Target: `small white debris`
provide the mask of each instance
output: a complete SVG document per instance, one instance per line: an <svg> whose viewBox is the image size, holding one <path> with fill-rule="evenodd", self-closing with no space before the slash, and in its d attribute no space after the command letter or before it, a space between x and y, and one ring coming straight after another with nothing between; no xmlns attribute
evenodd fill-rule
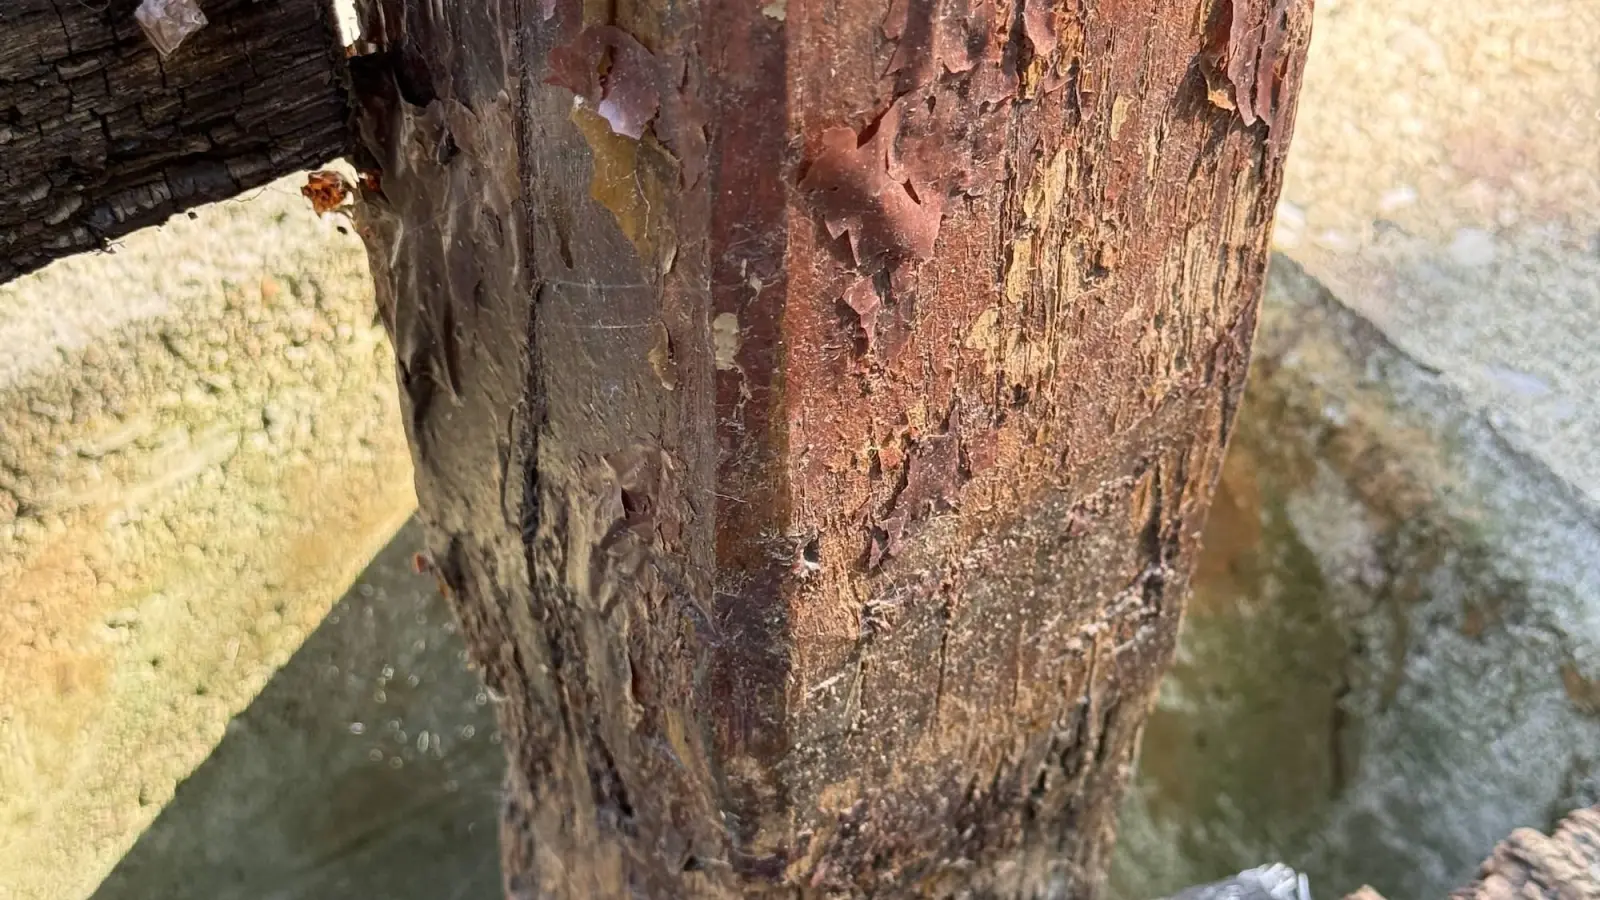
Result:
<svg viewBox="0 0 1600 900"><path fill-rule="evenodd" d="M1400 185L1383 193L1378 200L1378 209L1380 213L1387 215L1415 204L1418 199L1418 192L1409 185Z"/></svg>
<svg viewBox="0 0 1600 900"><path fill-rule="evenodd" d="M1465 228L1456 231L1447 252L1455 262L1464 267L1478 268L1493 264L1497 256L1497 242L1495 236L1481 229Z"/></svg>
<svg viewBox="0 0 1600 900"><path fill-rule="evenodd" d="M144 0L135 11L135 18L148 39L163 58L171 55L185 39L202 28L208 23L196 0Z"/></svg>
<svg viewBox="0 0 1600 900"><path fill-rule="evenodd" d="M733 370L737 368L737 358L742 342L739 319L735 313L724 312L716 316L712 322L713 342L715 365L718 370Z"/></svg>

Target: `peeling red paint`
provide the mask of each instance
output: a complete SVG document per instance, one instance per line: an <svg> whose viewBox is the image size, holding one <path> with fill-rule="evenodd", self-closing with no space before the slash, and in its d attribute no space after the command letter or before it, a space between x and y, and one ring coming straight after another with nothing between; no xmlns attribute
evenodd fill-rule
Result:
<svg viewBox="0 0 1600 900"><path fill-rule="evenodd" d="M993 28L995 10L993 0L893 0L884 23L884 34L897 44L885 74L896 75L897 93L904 93L934 82L942 70L953 74L970 71L981 62Z"/></svg>
<svg viewBox="0 0 1600 900"><path fill-rule="evenodd" d="M1294 64L1295 48L1303 46L1303 32L1309 30L1315 0L1224 0L1209 31L1201 63L1208 82L1210 99L1221 108L1236 110L1247 127L1263 120L1271 131L1282 131L1280 121L1286 110L1291 110L1295 92L1285 81L1298 77L1298 67Z"/></svg>
<svg viewBox="0 0 1600 900"><path fill-rule="evenodd" d="M945 431L920 439L908 458L906 484L893 500L890 515L912 521L925 517L937 506L955 507L958 503L959 491L962 481L960 466L961 447L959 406L951 410Z"/></svg>
<svg viewBox="0 0 1600 900"><path fill-rule="evenodd" d="M1038 57L1048 57L1055 49L1058 43L1054 19L1054 6L1046 0L1024 0L1023 18L1024 32Z"/></svg>
<svg viewBox="0 0 1600 900"><path fill-rule="evenodd" d="M1013 54L1006 51L1011 24L998 19L994 0L892 0L881 28L893 46L886 70L893 98L871 124L860 130L842 126L828 129L800 186L834 239L847 234L857 269L872 274L886 267L901 276L903 267L931 259L946 201L955 192L977 197L1003 180L1004 115L1000 114L1020 87ZM1052 11L1032 0L1023 28L1040 56L1058 46Z"/></svg>
<svg viewBox="0 0 1600 900"><path fill-rule="evenodd" d="M708 144L707 131L709 113L699 90L699 72L684 59L680 70L668 73L671 77L664 85L656 132L662 143L679 159L683 186L688 189L697 186L705 173L708 162Z"/></svg>
<svg viewBox="0 0 1600 900"><path fill-rule="evenodd" d="M963 435L963 444L967 459L967 466L972 476L976 476L985 472L995 465L999 451L997 433L993 428L982 427L975 430L975 434Z"/></svg>
<svg viewBox="0 0 1600 900"><path fill-rule="evenodd" d="M959 438L953 434L944 434L930 437L920 444L908 463L907 485L895 501L895 513L904 512L915 518L923 517L938 504L954 506L957 499L960 483L959 470Z"/></svg>
<svg viewBox="0 0 1600 900"><path fill-rule="evenodd" d="M695 70L683 59L670 63L655 55L624 30L611 26L590 26L578 34L571 42L550 51L547 83L568 89L606 120L613 133L639 140L648 128L680 162L683 187L696 187L706 170L708 113L697 89Z"/></svg>
<svg viewBox="0 0 1600 900"><path fill-rule="evenodd" d="M843 302L856 314L865 338L866 347L869 353L874 345L877 321L882 308L882 301L870 276L859 280L846 290L842 298Z"/></svg>
<svg viewBox="0 0 1600 900"><path fill-rule="evenodd" d="M903 514L885 518L869 529L868 570L879 569L887 557L892 556L903 537L906 519Z"/></svg>
<svg viewBox="0 0 1600 900"><path fill-rule="evenodd" d="M571 43L551 50L549 83L566 88L593 106L616 134L638 139L658 113L661 103L658 87L660 66L653 55L628 33L612 26L592 26L584 30Z"/></svg>
<svg viewBox="0 0 1600 900"><path fill-rule="evenodd" d="M890 149L899 126L897 109L893 107L881 117L875 131L863 143L854 128L842 127L830 129L823 134L823 149L799 186L820 213L831 238L847 234L855 264L870 272L904 261L931 259L938 232L944 197L926 180L919 185L900 166L890 166ZM906 175L898 180L892 174Z"/></svg>

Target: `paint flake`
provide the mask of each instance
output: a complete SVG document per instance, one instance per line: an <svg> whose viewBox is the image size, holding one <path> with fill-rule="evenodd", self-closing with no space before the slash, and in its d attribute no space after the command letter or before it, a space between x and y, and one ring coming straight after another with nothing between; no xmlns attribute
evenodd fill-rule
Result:
<svg viewBox="0 0 1600 900"><path fill-rule="evenodd" d="M843 301L857 316L861 328L864 334L867 350L870 352L874 345L877 322L882 309L882 301L870 276L859 280L846 290L843 296Z"/></svg>
<svg viewBox="0 0 1600 900"><path fill-rule="evenodd" d="M1024 0L1023 18L1024 32L1037 57L1048 57L1058 45L1058 39L1055 28L1053 5L1047 0Z"/></svg>
<svg viewBox="0 0 1600 900"><path fill-rule="evenodd" d="M148 39L162 57L170 56L187 38L207 25L208 20L195 0L144 0L134 12L135 20Z"/></svg>
<svg viewBox="0 0 1600 900"><path fill-rule="evenodd" d="M1303 48L1308 37L1314 0L1224 0L1222 15L1208 37L1200 62L1208 84L1208 98L1219 108L1237 111L1246 126L1262 121L1273 131L1286 110L1292 108L1294 90L1286 88L1285 79L1294 67L1294 55Z"/></svg>
<svg viewBox="0 0 1600 900"><path fill-rule="evenodd" d="M817 208L831 237L847 235L856 264L869 272L907 261L925 261L931 258L939 229L944 198L934 185L896 167L891 178L889 151L898 127L898 110L894 106L880 119L876 131L862 144L856 131L847 127L829 129L822 137L823 148L799 186Z"/></svg>
<svg viewBox="0 0 1600 900"><path fill-rule="evenodd" d="M570 44L551 50L549 83L565 88L594 108L616 134L638 140L661 108L659 63L647 49L629 34L612 26L596 26L585 29Z"/></svg>

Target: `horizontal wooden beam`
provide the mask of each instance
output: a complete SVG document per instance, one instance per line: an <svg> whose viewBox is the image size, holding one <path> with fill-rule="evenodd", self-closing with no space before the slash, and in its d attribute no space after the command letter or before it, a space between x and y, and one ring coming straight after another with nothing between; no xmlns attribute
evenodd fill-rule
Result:
<svg viewBox="0 0 1600 900"><path fill-rule="evenodd" d="M331 10L323 0L214 0L203 5L209 23L163 59L135 21L136 0L82 3L71 0L8 0L0 5L0 283L64 256L105 247L111 239L202 203L223 200L285 174L324 162L346 151L348 117L342 52Z"/></svg>

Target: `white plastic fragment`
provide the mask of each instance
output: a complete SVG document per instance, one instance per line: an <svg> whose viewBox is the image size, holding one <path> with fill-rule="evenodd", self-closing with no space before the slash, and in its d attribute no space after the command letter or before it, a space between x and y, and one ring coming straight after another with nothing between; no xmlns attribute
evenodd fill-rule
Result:
<svg viewBox="0 0 1600 900"><path fill-rule="evenodd" d="M1169 900L1313 900L1305 873L1299 873L1287 865L1276 863L1241 872L1232 878L1211 884L1188 888L1172 896Z"/></svg>
<svg viewBox="0 0 1600 900"><path fill-rule="evenodd" d="M196 0L144 0L135 11L135 18L148 39L163 57L170 56L185 39L205 26L207 20Z"/></svg>

